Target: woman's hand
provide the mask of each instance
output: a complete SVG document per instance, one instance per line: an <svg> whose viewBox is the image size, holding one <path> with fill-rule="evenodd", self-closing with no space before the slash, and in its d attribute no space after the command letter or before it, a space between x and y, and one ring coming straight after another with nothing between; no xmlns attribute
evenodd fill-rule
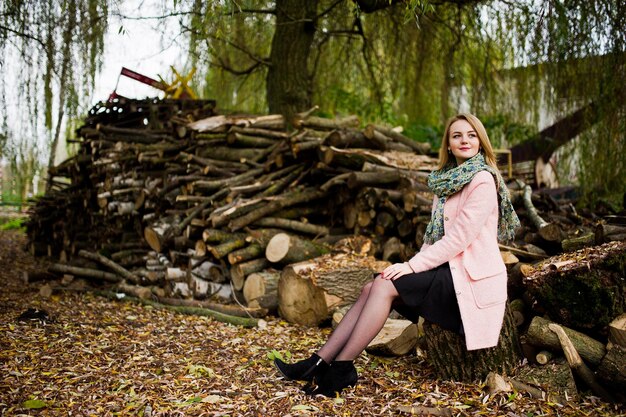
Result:
<svg viewBox="0 0 626 417"><path fill-rule="evenodd" d="M390 280L394 280L404 275L410 274L414 272L409 265L407 261L403 263L397 263L390 266L384 269L380 275L382 279Z"/></svg>

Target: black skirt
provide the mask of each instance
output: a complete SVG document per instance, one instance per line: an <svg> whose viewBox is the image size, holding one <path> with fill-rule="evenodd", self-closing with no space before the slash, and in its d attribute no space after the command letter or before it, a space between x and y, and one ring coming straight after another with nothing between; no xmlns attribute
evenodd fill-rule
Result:
<svg viewBox="0 0 626 417"><path fill-rule="evenodd" d="M396 311L416 324L420 316L430 322L435 323L445 329L463 334L463 328L449 264L445 263L437 268L423 272L405 275L392 281L400 296L392 306Z"/></svg>

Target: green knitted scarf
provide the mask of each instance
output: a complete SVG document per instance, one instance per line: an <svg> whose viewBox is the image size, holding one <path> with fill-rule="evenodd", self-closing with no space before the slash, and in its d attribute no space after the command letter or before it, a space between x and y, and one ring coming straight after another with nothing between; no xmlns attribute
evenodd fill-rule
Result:
<svg viewBox="0 0 626 417"><path fill-rule="evenodd" d="M424 239L424 243L431 244L442 238L444 234L444 205L448 197L458 192L473 179L474 175L481 171L486 170L492 174L498 186L499 213L498 232L498 241L505 242L512 240L520 223L512 205L507 187L501 175L492 167L486 163L482 154L479 153L458 166L451 164L439 170L433 171L428 178L428 186L438 198L437 208L433 213L430 222L427 227Z"/></svg>

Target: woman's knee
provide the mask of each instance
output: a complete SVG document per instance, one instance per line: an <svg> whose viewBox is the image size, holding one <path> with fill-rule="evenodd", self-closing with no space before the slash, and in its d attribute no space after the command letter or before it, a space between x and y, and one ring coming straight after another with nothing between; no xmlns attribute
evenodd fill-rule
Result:
<svg viewBox="0 0 626 417"><path fill-rule="evenodd" d="M394 297L399 296L395 286L391 280L386 280L381 278L377 278L369 284L371 284L370 293L373 292L377 294L389 296Z"/></svg>
<svg viewBox="0 0 626 417"><path fill-rule="evenodd" d="M370 281L362 287L361 291L361 295L364 296L368 296L370 292L373 285L374 281Z"/></svg>

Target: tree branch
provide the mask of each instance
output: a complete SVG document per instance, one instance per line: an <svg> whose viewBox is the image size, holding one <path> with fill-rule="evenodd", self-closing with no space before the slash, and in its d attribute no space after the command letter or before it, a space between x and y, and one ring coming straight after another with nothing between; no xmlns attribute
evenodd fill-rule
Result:
<svg viewBox="0 0 626 417"><path fill-rule="evenodd" d="M251 59L255 61L259 64L267 66L271 65L270 61L259 57L245 48L229 40L213 35L208 35L208 37L217 41L225 43L230 46L242 52L246 55Z"/></svg>
<svg viewBox="0 0 626 417"><path fill-rule="evenodd" d="M18 31L2 25L0 25L0 30L9 32L19 37L29 39L34 41L40 44L45 50L46 46L46 45L44 41L37 37L33 35L31 35L27 33Z"/></svg>
<svg viewBox="0 0 626 417"><path fill-rule="evenodd" d="M317 15L317 17L318 19L324 16L329 13L337 6L345 0L336 0L331 6L321 13Z"/></svg>

